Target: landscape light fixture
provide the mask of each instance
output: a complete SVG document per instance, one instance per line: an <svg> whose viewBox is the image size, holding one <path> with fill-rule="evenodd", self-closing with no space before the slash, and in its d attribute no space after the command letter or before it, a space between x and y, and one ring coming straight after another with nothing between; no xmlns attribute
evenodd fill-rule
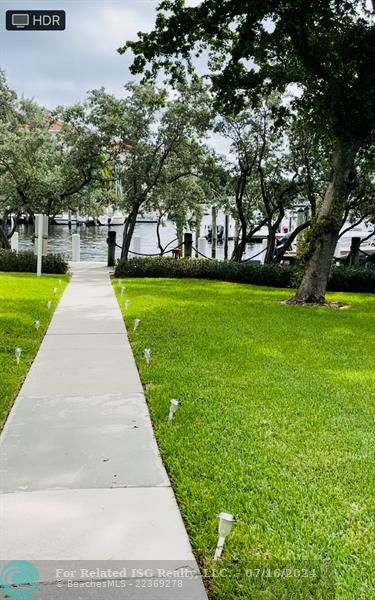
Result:
<svg viewBox="0 0 375 600"><path fill-rule="evenodd" d="M145 348L144 351L144 355L147 366L148 365L150 364L150 360L152 351L151 348Z"/></svg>
<svg viewBox="0 0 375 600"><path fill-rule="evenodd" d="M58 289L56 286L53 291L54 294L56 295L58 291Z"/></svg>
<svg viewBox="0 0 375 600"><path fill-rule="evenodd" d="M169 413L168 420L170 423L173 419L174 415L179 407L181 406L181 402L180 401L176 399L172 399L170 403L170 408Z"/></svg>
<svg viewBox="0 0 375 600"><path fill-rule="evenodd" d="M125 311L128 311L129 307L129 300L126 300L125 303Z"/></svg>
<svg viewBox="0 0 375 600"><path fill-rule="evenodd" d="M58 285L61 286L62 285L62 281L60 278L58 281Z"/></svg>
<svg viewBox="0 0 375 600"><path fill-rule="evenodd" d="M218 515L219 519L219 526L218 528L219 536L214 558L215 561L221 557L225 541L225 539L229 534L233 526L236 521L236 519L231 513L222 512Z"/></svg>
<svg viewBox="0 0 375 600"><path fill-rule="evenodd" d="M49 301L47 303L47 309L50 310L52 305L52 303L53 302Z"/></svg>
<svg viewBox="0 0 375 600"><path fill-rule="evenodd" d="M121 295L124 295L126 291L126 288L125 287L121 287Z"/></svg>
<svg viewBox="0 0 375 600"><path fill-rule="evenodd" d="M40 326L40 321L38 320L36 320L34 324L36 330L39 330Z"/></svg>
<svg viewBox="0 0 375 600"><path fill-rule="evenodd" d="M15 353L17 364L18 365L19 365L21 356L22 354L22 348L20 347L16 347L15 349Z"/></svg>
<svg viewBox="0 0 375 600"><path fill-rule="evenodd" d="M140 319L138 318L137 317L134 321L134 331L136 331L139 326L140 322Z"/></svg>
<svg viewBox="0 0 375 600"><path fill-rule="evenodd" d="M118 281L118 287L121 288L122 286L123 281L124 280L120 279Z"/></svg>

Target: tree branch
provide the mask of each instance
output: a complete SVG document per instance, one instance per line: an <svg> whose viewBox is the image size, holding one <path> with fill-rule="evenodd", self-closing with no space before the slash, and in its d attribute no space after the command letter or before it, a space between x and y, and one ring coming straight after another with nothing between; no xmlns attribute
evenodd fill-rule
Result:
<svg viewBox="0 0 375 600"><path fill-rule="evenodd" d="M276 253L273 262L278 263L282 260L286 252L291 246L294 241L299 234L301 232L305 229L311 226L311 221L307 221L297 227L290 235L286 241L282 246L276 247Z"/></svg>
<svg viewBox="0 0 375 600"><path fill-rule="evenodd" d="M339 234L338 239L339 239L346 233L351 230L355 227L361 224L368 215L365 215L360 218L360 219L349 226L345 229Z"/></svg>

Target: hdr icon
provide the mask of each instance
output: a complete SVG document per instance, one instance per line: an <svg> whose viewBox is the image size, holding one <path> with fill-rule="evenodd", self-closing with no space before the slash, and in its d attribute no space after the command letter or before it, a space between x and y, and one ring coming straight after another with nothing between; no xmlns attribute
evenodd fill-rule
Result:
<svg viewBox="0 0 375 600"><path fill-rule="evenodd" d="M45 30L65 30L65 11L51 11L46 10L42 11L12 11L10 10L6 12L6 30L38 30L40 31Z"/></svg>

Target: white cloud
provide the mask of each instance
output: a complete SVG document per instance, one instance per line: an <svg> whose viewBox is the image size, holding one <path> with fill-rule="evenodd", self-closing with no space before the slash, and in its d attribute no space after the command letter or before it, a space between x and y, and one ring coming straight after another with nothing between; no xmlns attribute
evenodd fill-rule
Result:
<svg viewBox="0 0 375 600"><path fill-rule="evenodd" d="M125 82L134 79L129 71L131 55L120 56L117 52L117 48L125 43L127 39L136 39L138 31L150 29L154 25L156 0L23 0L22 9L49 8L55 7L66 11L66 30L62 32L6 32L0 15L0 64L6 71L9 83L19 94L33 97L42 104L52 107L62 103L73 103L84 98L87 90L103 86L112 93L121 94ZM19 8L19 0L1 0L1 9L5 10Z"/></svg>
<svg viewBox="0 0 375 600"><path fill-rule="evenodd" d="M91 11L87 17L83 18L80 24L80 38L85 45L87 45L94 54L108 55L108 53L114 52L129 39L135 39L138 31L150 29L154 23L154 12L152 6L150 6L150 13L146 15L133 7L103 4L94 11Z"/></svg>

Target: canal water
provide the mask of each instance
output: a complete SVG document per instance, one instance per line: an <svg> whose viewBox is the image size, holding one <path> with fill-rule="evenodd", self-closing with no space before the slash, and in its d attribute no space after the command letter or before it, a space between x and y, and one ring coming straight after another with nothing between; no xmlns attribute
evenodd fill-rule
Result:
<svg viewBox="0 0 375 600"><path fill-rule="evenodd" d="M67 260L71 260L72 242L72 233L80 233L81 261L107 261L107 242L108 228L104 226L88 226L82 225L78 227L72 225L71 229L64 225L49 225L48 252L64 255ZM154 254L159 253L157 244L156 223L140 223L136 225L134 235L141 238L141 252L145 254ZM32 238L34 231L33 226L20 225L18 229L20 250L33 250L33 242ZM172 222L167 221L160 230L163 247L176 238L176 228ZM261 244L250 244L245 255L249 258L261 250ZM110 229L117 232L117 243L121 246L123 231L123 226L115 226ZM224 252L223 245L217 245L216 257L220 259L224 259ZM202 224L201 235L205 236L208 232L209 220L205 219ZM229 240L229 257L233 249L233 241ZM208 257L211 257L211 244L208 244ZM233 226L230 226L229 236L233 237ZM120 248L116 249L116 258L120 257ZM173 248L177 242L171 244L168 248Z"/></svg>

